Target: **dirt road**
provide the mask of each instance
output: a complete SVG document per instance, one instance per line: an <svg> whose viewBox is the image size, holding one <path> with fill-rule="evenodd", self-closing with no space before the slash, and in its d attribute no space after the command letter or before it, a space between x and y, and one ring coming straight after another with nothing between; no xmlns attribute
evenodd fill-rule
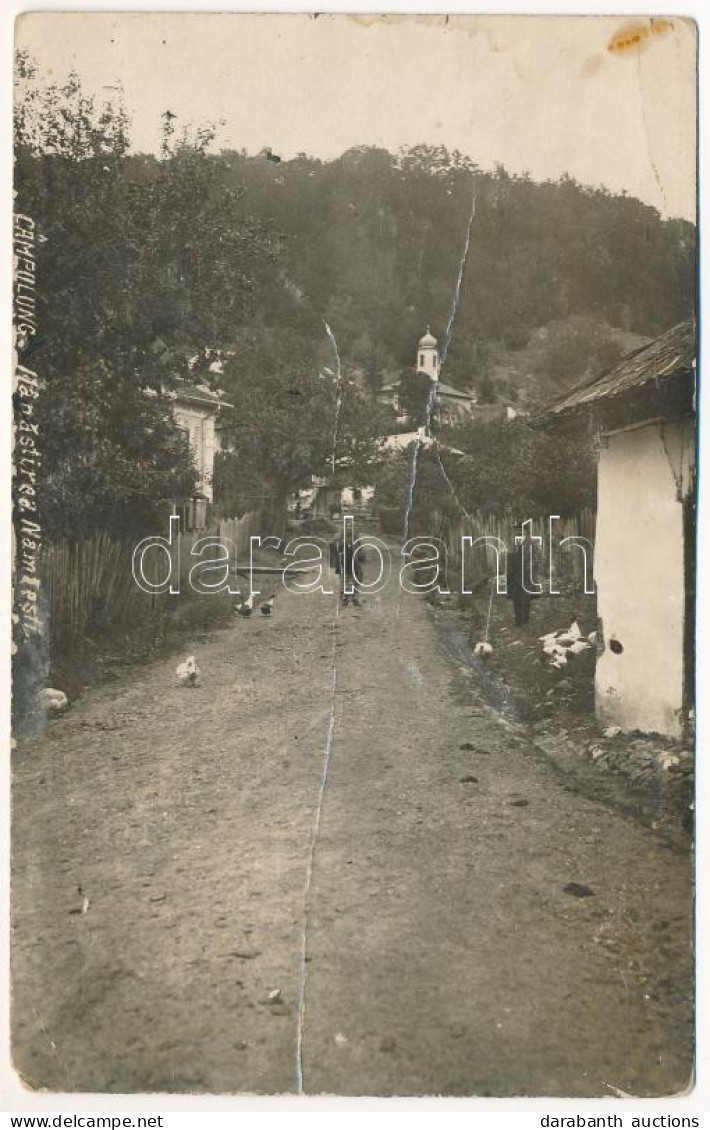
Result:
<svg viewBox="0 0 710 1130"><path fill-rule="evenodd" d="M691 1072L690 857L665 846L652 832L572 790L486 705L475 685L442 653L427 605L392 585L358 609L337 609L334 598L279 595L273 621L256 615L193 645L203 675L195 691L175 686L176 655L90 691L66 716L51 722L45 742L15 755L13 886L14 1060L27 1085L59 1090L277 1092L295 1090L301 1066L304 1091L356 1094L670 1094L688 1086Z"/></svg>

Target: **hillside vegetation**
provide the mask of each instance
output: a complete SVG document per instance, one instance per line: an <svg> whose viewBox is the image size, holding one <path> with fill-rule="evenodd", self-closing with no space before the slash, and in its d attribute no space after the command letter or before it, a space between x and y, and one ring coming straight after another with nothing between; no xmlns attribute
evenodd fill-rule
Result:
<svg viewBox="0 0 710 1130"><path fill-rule="evenodd" d="M342 356L361 367L373 384L411 364L416 341L427 322L441 340L451 314L457 274L473 206L470 243L446 369L448 382L474 388L484 399L505 396L544 400L593 369L601 367L692 313L694 302L695 240L693 225L681 220L664 221L654 209L635 199L583 186L568 178L543 185L504 170L484 171L460 154L423 146L396 154L369 148L353 150L328 163L304 156L284 163L232 153L210 158L244 187L243 209L268 222L283 236L279 270L268 282L263 319L320 334L323 319L335 330Z"/></svg>

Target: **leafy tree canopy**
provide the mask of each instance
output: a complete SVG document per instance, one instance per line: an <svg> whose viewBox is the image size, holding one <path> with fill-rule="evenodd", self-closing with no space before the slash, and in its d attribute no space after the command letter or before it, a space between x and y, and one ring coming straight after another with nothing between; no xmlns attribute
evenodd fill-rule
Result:
<svg viewBox="0 0 710 1130"><path fill-rule="evenodd" d="M40 494L42 524L50 536L82 536L98 529L132 532L151 521L155 503L191 494L195 477L190 454L174 426L170 399L162 395L184 371L174 371L165 359L188 354L206 342L222 342L252 312L258 276L273 257L276 242L265 225L242 214L242 190L220 179L208 158L209 131L174 141L167 118L162 159L150 161L150 171L128 157L128 120L119 103L98 108L73 75L63 84L41 83L29 59L19 57L15 141L17 208L35 217L41 242L38 255L39 331L21 355L48 383L39 407L43 458Z"/></svg>

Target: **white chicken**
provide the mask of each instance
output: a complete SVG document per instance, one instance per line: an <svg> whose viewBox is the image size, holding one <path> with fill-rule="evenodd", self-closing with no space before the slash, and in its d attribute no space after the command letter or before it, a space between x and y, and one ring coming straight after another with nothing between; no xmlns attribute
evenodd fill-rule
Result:
<svg viewBox="0 0 710 1130"><path fill-rule="evenodd" d="M240 602L234 605L236 613L243 617L248 618L252 614L254 602L254 594L251 592L246 601Z"/></svg>
<svg viewBox="0 0 710 1130"><path fill-rule="evenodd" d="M542 644L543 654L549 658L552 666L559 670L566 666L569 660L590 647L592 643L582 636L578 621L574 618L568 630L557 632L550 632L538 638Z"/></svg>
<svg viewBox="0 0 710 1130"><path fill-rule="evenodd" d="M677 755L663 751L658 757L658 759L661 769L666 772L679 765L680 761Z"/></svg>
<svg viewBox="0 0 710 1130"><path fill-rule="evenodd" d="M581 639L577 639L567 649L570 654L575 655L588 649L591 645L585 640Z"/></svg>
<svg viewBox="0 0 710 1130"><path fill-rule="evenodd" d="M575 618L568 630L557 635L557 641L561 646L569 647L581 638L581 632L578 624Z"/></svg>
<svg viewBox="0 0 710 1130"><path fill-rule="evenodd" d="M200 670L193 655L191 655L176 667L176 672L177 680L180 685L193 687L196 686Z"/></svg>
<svg viewBox="0 0 710 1130"><path fill-rule="evenodd" d="M54 713L59 713L66 709L68 705L68 700L66 694L59 690L51 688L44 688L40 695L41 706L47 711Z"/></svg>

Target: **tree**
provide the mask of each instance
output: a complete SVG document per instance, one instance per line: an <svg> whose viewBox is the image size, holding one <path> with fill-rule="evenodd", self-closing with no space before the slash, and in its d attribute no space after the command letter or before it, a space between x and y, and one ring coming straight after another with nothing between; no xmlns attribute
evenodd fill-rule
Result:
<svg viewBox="0 0 710 1130"><path fill-rule="evenodd" d="M38 272L41 289L40 332L20 357L47 381L39 412L43 460L39 491L42 524L49 537L81 537L101 529L133 535L152 522L157 502L191 493L195 477L190 455L174 425L168 392L176 376L185 375L185 357L207 343L219 345L252 310L259 276L274 255L275 243L263 224L240 214L241 194L218 176L207 151L212 134L208 127L175 143L166 124L162 160L128 157L128 118L119 101L99 107L82 89L75 75L62 84L42 82L29 58L18 56L15 137L17 208L36 217L40 238ZM165 348L155 351L156 338Z"/></svg>
<svg viewBox="0 0 710 1130"><path fill-rule="evenodd" d="M494 380L489 372L484 372L477 385L478 400L483 404L491 404L495 402L496 398L496 389Z"/></svg>
<svg viewBox="0 0 710 1130"><path fill-rule="evenodd" d="M410 420L412 427L417 428L429 423L435 408L433 396L435 391L432 379L423 372L414 372L410 369L404 371L400 377L400 390L399 395L400 409Z"/></svg>
<svg viewBox="0 0 710 1130"><path fill-rule="evenodd" d="M529 516L554 513L562 515L578 512L581 508L594 506L596 497L596 456L589 436L584 433L565 435L551 434L521 418L491 423L472 420L446 430L445 441L465 453L464 457L446 461L446 469L457 496L469 511L478 510Z"/></svg>
<svg viewBox="0 0 710 1130"><path fill-rule="evenodd" d="M380 440L385 430L382 413L350 370L337 375L327 356L328 342L311 341L307 349L303 340L289 331L252 334L225 367L221 380L235 409L226 435L232 451L220 460L217 484L238 489L238 481L267 484L269 494L284 496L314 476L343 477L357 484L368 484L379 455Z"/></svg>

